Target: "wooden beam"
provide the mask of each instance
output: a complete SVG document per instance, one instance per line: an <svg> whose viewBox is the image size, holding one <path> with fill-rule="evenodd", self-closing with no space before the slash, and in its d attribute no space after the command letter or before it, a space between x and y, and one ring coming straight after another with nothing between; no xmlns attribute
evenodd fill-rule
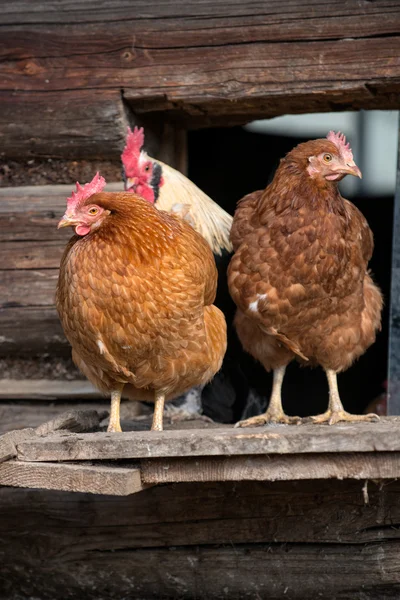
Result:
<svg viewBox="0 0 400 600"><path fill-rule="evenodd" d="M212 456L287 454L370 452L400 452L399 420L386 418L377 423L339 424L331 427L322 425L281 426L267 426L262 428L246 429L222 428L206 430L182 430L161 432L149 431L142 431L119 433L91 433L83 435L71 435L65 438L54 434L45 438L19 443L18 448L18 459L25 461L49 461L94 460Z"/></svg>
<svg viewBox="0 0 400 600"><path fill-rule="evenodd" d="M140 469L132 467L125 467L65 464L38 463L30 464L10 460L0 464L0 485L26 488L55 490L96 494L124 496L136 493L144 489L141 482Z"/></svg>
<svg viewBox="0 0 400 600"><path fill-rule="evenodd" d="M10 156L50 154L65 157L96 156L117 158L122 147L127 122L121 92L126 103L137 115L177 120L190 127L244 123L252 119L290 113L367 108L397 108L400 88L400 58L394 50L400 43L400 9L397 1L324 4L316 0L304 4L291 1L257 3L253 0L233 1L229 5L180 0L172 3L128 4L122 0L115 0L112 10L88 0L77 11L76 6L54 0L31 7L31 3L22 0L5 7L2 16L2 76L0 82L0 123L3 151Z"/></svg>
<svg viewBox="0 0 400 600"><path fill-rule="evenodd" d="M299 480L332 479L370 479L375 480L400 478L400 452L361 453L346 453L308 454L292 455L238 456L205 458L201 457L191 458L147 459L141 461L142 480L147 483L155 484L168 483L196 482L231 481L276 481Z"/></svg>
<svg viewBox="0 0 400 600"><path fill-rule="evenodd" d="M27 92L20 88L3 87L0 91L0 125L2 145L2 151L8 158L35 157L51 157L77 160L99 158L103 160L118 157L124 145L127 127L129 123L120 90L116 87L112 89L103 89L100 93L81 82L80 88L60 92L45 78L42 89L31 90ZM15 49L14 43L18 43L12 33L13 44L11 52ZM36 52L42 53L39 43L36 48ZM34 58L30 65L36 64ZM47 46L48 52L52 50Z"/></svg>

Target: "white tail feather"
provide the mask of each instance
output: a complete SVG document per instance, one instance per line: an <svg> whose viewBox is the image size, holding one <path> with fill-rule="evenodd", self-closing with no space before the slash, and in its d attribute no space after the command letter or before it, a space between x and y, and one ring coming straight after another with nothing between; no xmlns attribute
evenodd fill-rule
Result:
<svg viewBox="0 0 400 600"><path fill-rule="evenodd" d="M161 165L164 182L159 191L159 196L156 203L158 209L180 214L176 207L182 206L186 207L181 216L191 224L197 232L201 234L209 244L214 254L221 255L223 250L232 251L232 247L229 237L233 218L192 182L178 171L160 161L156 161Z"/></svg>

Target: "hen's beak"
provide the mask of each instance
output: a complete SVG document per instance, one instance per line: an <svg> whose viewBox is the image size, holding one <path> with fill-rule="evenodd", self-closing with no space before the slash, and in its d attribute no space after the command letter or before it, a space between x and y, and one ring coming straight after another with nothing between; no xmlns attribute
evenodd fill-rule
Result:
<svg viewBox="0 0 400 600"><path fill-rule="evenodd" d="M360 170L356 164L353 161L346 163L346 165L340 169L343 173L352 175L358 177L362 180L362 174Z"/></svg>
<svg viewBox="0 0 400 600"><path fill-rule="evenodd" d="M77 225L77 221L75 220L71 217L68 217L65 213L64 215L57 225L57 229L63 228L66 227L73 226Z"/></svg>

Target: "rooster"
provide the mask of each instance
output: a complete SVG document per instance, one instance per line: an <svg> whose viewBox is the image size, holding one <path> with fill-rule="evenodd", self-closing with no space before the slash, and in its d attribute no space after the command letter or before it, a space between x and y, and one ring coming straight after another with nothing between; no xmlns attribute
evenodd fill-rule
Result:
<svg viewBox="0 0 400 600"><path fill-rule="evenodd" d="M231 237L235 252L228 269L228 282L231 295L238 308L235 319L237 332L244 348L264 365L266 371L273 370L273 388L266 413L239 422L237 426L255 426L270 422L299 423L299 417L289 417L282 410L281 387L286 367L294 358L308 366L321 365L326 373L329 386L329 406L326 412L313 418L314 423L373 420L379 418L375 414L351 415L343 409L337 386L337 373L347 369L374 341L381 322L382 296L366 268L373 252L373 236L365 218L353 204L342 198L337 183L348 174L361 178L361 173L354 161L351 149L343 134L330 132L326 139L314 140L298 145L282 160L271 184L266 189L248 195L240 201L234 216Z"/></svg>
<svg viewBox="0 0 400 600"><path fill-rule="evenodd" d="M135 127L132 132L129 128L124 150L121 156L125 186L126 191L138 194L161 210L173 213L190 223L196 231L200 233L209 244L214 254L220 256L224 250L231 252L232 246L229 238L232 221L232 216L227 213L192 182L180 172L165 164L148 156L144 149L144 129Z"/></svg>
<svg viewBox="0 0 400 600"><path fill-rule="evenodd" d="M220 368L226 348L226 326L223 314L213 303L216 294L217 274L214 258L209 245L192 227L177 217L155 209L153 205L136 194L102 192L106 181L97 174L91 182L76 189L67 202L67 209L57 227L73 226L76 234L67 245L61 262L56 297L57 309L67 338L72 345L74 361L91 382L103 392L111 394L111 411L108 431L121 431L119 414L121 394L133 399L153 401L155 405L152 429L162 430L164 401L172 399L193 387L207 383Z"/></svg>

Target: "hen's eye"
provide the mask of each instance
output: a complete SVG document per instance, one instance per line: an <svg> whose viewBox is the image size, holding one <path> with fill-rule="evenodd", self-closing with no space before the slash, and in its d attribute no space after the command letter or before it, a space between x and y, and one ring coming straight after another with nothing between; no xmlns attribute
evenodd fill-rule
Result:
<svg viewBox="0 0 400 600"><path fill-rule="evenodd" d="M146 173L147 172L150 170L150 165L146 165L144 169Z"/></svg>
<svg viewBox="0 0 400 600"><path fill-rule="evenodd" d="M98 213L98 209L95 207L91 207L88 211L89 214L92 215L96 215Z"/></svg>
<svg viewBox="0 0 400 600"><path fill-rule="evenodd" d="M323 160L328 163L332 161L332 157L333 158L331 154L328 153L324 154L323 159Z"/></svg>

